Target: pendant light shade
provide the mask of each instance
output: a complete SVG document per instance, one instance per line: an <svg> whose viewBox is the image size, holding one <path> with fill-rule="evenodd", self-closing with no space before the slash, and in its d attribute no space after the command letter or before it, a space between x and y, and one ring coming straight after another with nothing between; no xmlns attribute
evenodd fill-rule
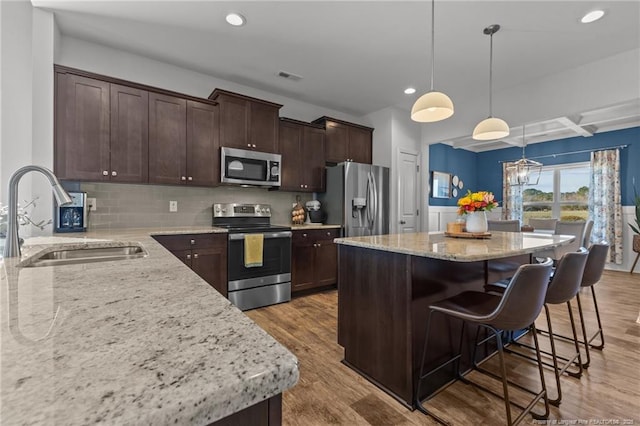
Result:
<svg viewBox="0 0 640 426"><path fill-rule="evenodd" d="M453 103L447 95L441 92L434 91L434 77L435 61L434 57L435 45L435 0L432 0L431 27L431 80L430 91L420 97L414 104L411 111L411 119L418 122L434 122L443 120L453 115L454 111Z"/></svg>
<svg viewBox="0 0 640 426"><path fill-rule="evenodd" d="M523 124L523 139L522 158L512 163L507 164L506 168L507 178L510 185L517 186L523 186L527 185L532 186L538 184L540 178L542 167L542 163L525 158L525 149L526 145L525 134L525 127Z"/></svg>
<svg viewBox="0 0 640 426"><path fill-rule="evenodd" d="M472 138L476 140L482 140L482 141L499 139L508 136L510 132L509 127L505 121L499 118L489 117L476 125L473 132Z"/></svg>
<svg viewBox="0 0 640 426"><path fill-rule="evenodd" d="M492 69L493 47L493 35L500 29L500 25L496 24L493 24L483 30L483 33L490 36L489 89L489 117L478 124L474 129L472 136L474 140L486 141L499 139L508 136L510 132L508 124L504 120L493 117L492 110Z"/></svg>
<svg viewBox="0 0 640 426"><path fill-rule="evenodd" d="M453 115L454 111L453 103L447 95L441 92L431 91L421 96L413 105L411 113L411 119L418 122L434 122L443 120Z"/></svg>

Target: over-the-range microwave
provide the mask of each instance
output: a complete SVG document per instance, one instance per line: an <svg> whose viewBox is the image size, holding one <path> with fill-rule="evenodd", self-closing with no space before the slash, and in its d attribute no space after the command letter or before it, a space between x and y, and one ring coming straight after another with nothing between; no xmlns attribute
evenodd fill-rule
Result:
<svg viewBox="0 0 640 426"><path fill-rule="evenodd" d="M221 150L221 182L226 183L245 185L260 186L277 187L281 186L280 172L281 166L281 155L277 154L222 147Z"/></svg>

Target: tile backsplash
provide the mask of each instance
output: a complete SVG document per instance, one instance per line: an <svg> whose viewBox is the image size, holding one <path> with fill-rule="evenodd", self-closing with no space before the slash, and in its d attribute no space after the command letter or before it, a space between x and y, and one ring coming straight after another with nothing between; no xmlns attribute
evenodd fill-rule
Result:
<svg viewBox="0 0 640 426"><path fill-rule="evenodd" d="M88 222L90 229L132 228L176 226L211 226L212 218L212 204L233 202L244 203L263 203L272 205L272 214L271 223L276 224L290 224L292 204L296 202L296 196L300 195L303 204L312 198L312 194L274 191L257 188L246 188L231 186L223 186L211 188L104 183L76 183L66 182L62 185L67 189L87 192L87 197L96 198L97 210L90 212ZM177 201L177 212L169 212L169 201Z"/></svg>

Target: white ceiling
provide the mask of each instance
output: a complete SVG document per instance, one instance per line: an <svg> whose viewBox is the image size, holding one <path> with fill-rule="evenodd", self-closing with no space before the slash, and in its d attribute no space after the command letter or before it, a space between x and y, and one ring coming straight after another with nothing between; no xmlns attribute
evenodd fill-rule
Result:
<svg viewBox="0 0 640 426"><path fill-rule="evenodd" d="M280 1L78 1L32 0L33 5L53 10L62 34L110 46L235 82L358 116L362 116L386 107L395 106L408 110L419 95L428 89L430 64L430 1ZM494 37L494 90L512 87L640 47L640 1L472 1L438 0L436 4L436 61L435 88L445 92L460 106L467 98L487 97L489 37L482 34L483 27L496 23L503 27ZM549 136L556 128L573 135L585 132L560 117L551 123L541 124L538 133ZM603 8L607 13L601 21L587 25L579 23L580 16L595 8ZM247 25L237 28L227 25L224 18L228 11L240 11L247 19ZM464 137L450 143L476 151L498 148L496 144L470 146ZM626 107L637 115L623 126L639 125L640 107L632 103ZM292 81L276 76L282 70L302 76L302 81ZM607 127L568 117L593 132ZM408 97L402 92L408 85L417 88L417 94ZM599 111L584 111L597 116Z"/></svg>

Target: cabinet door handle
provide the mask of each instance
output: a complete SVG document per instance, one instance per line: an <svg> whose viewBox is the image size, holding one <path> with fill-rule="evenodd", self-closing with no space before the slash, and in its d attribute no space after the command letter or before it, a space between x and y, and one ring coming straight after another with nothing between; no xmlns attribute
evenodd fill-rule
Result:
<svg viewBox="0 0 640 426"><path fill-rule="evenodd" d="M190 242L191 245L195 245L195 240L193 239L191 239Z"/></svg>
<svg viewBox="0 0 640 426"><path fill-rule="evenodd" d="M117 172L116 171L112 171L111 175L115 177L116 175L117 177Z"/></svg>
<svg viewBox="0 0 640 426"><path fill-rule="evenodd" d="M189 181L192 181L193 179L194 178L190 176L186 179Z"/></svg>
<svg viewBox="0 0 640 426"><path fill-rule="evenodd" d="M187 254L186 257L187 260L191 260L191 254Z"/></svg>
<svg viewBox="0 0 640 426"><path fill-rule="evenodd" d="M196 253L194 253L193 257L195 258L193 259L198 259L199 255Z"/></svg>
<svg viewBox="0 0 640 426"><path fill-rule="evenodd" d="M103 170L102 175L104 176L108 176L109 174L107 170Z"/></svg>

